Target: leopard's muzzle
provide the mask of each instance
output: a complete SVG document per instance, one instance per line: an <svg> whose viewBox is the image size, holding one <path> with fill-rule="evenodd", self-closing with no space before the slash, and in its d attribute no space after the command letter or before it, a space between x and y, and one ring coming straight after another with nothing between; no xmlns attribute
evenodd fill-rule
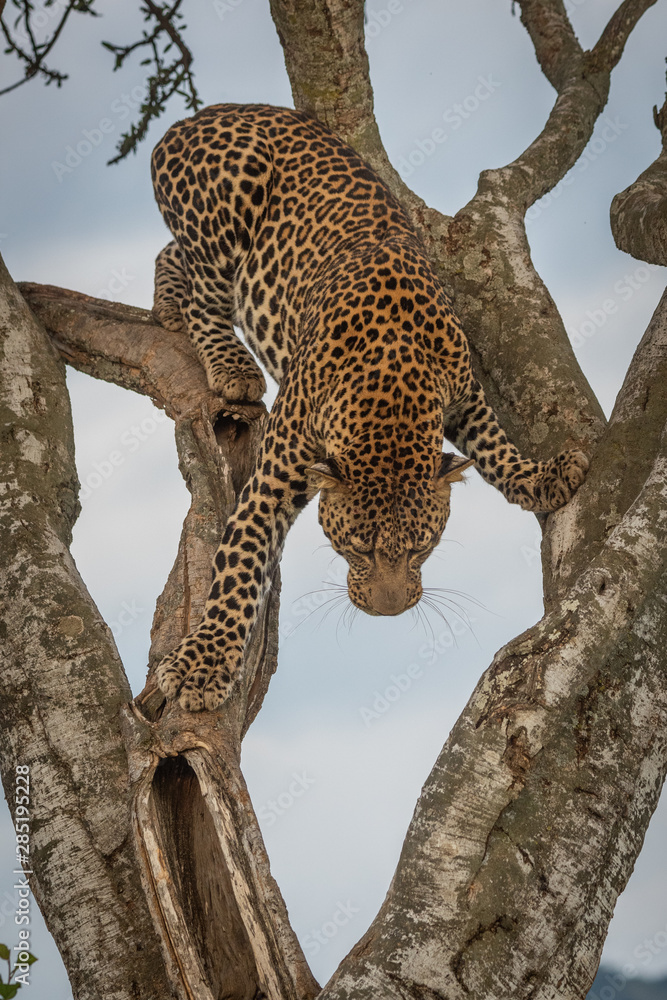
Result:
<svg viewBox="0 0 667 1000"><path fill-rule="evenodd" d="M376 552L367 576L363 581L354 579L352 573L348 576L348 590L351 601L362 610L372 615L397 616L417 604L422 595L421 581L419 572L411 572L407 553L395 560Z"/></svg>

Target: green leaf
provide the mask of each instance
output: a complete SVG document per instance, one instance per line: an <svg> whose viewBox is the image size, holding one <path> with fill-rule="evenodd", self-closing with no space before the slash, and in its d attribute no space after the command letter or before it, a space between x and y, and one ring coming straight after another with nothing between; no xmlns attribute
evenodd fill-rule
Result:
<svg viewBox="0 0 667 1000"><path fill-rule="evenodd" d="M12 1000L13 997L15 997L21 984L0 984L0 997L3 1000Z"/></svg>
<svg viewBox="0 0 667 1000"><path fill-rule="evenodd" d="M10 951L8 947L4 944L0 944L0 959L5 960L9 960L10 956Z"/></svg>
<svg viewBox="0 0 667 1000"><path fill-rule="evenodd" d="M35 956L30 953L28 953L28 959L26 963L23 964L31 965L38 960Z"/></svg>

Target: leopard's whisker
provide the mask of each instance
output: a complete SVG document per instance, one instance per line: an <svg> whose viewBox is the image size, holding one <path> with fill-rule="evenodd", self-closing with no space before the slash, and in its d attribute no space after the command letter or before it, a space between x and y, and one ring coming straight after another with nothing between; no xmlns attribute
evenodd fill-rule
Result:
<svg viewBox="0 0 667 1000"><path fill-rule="evenodd" d="M465 609L456 602L439 595L430 594L426 596L433 604L437 604L451 611L462 621L468 626L470 626L470 619L468 614Z"/></svg>
<svg viewBox="0 0 667 1000"><path fill-rule="evenodd" d="M337 594L323 602L317 607L308 612L308 614L295 625L292 634L310 619L314 615L322 609L326 609L322 619L317 626L318 630L320 628L330 613L339 603L345 599L346 595Z"/></svg>
<svg viewBox="0 0 667 1000"><path fill-rule="evenodd" d="M435 587L424 588L424 592L434 596L438 594L443 594L454 595L460 598L468 601L487 613L500 617L480 601L476 598L464 592L452 589Z"/></svg>
<svg viewBox="0 0 667 1000"><path fill-rule="evenodd" d="M296 599L293 603L294 604L306 597L322 593L329 593L335 591L345 591L347 594L347 587L341 584L331 583L325 587L306 592Z"/></svg>
<svg viewBox="0 0 667 1000"><path fill-rule="evenodd" d="M322 619L322 623L328 618L331 612L341 607L347 599L347 594L340 594L326 603L329 605Z"/></svg>
<svg viewBox="0 0 667 1000"><path fill-rule="evenodd" d="M438 544L429 555L428 559L435 557L441 561L445 561L447 557L444 552L439 551L440 546L445 544L445 543L457 545L461 548L465 548L464 544L457 539L441 538Z"/></svg>
<svg viewBox="0 0 667 1000"><path fill-rule="evenodd" d="M439 614L445 621L453 636L455 644L458 645L456 632L445 615L443 609L453 613L457 619L461 621L472 635L481 649L481 645L474 629L473 624L466 612L453 602L450 601L437 595L428 595L422 598L426 605Z"/></svg>
<svg viewBox="0 0 667 1000"><path fill-rule="evenodd" d="M447 627L454 638L454 642L458 647L457 637L449 621L441 608L438 607L427 598L422 597L421 602L424 606L437 615L444 621Z"/></svg>
<svg viewBox="0 0 667 1000"><path fill-rule="evenodd" d="M450 591L443 588L435 588L429 589L427 595L432 602L439 603L456 614L459 619L463 622L473 635L479 646L480 645L471 620L468 611L450 597L446 597L443 595L453 593L463 598L468 600L477 607L490 614L500 617L490 610L480 602L466 594L456 591Z"/></svg>
<svg viewBox="0 0 667 1000"><path fill-rule="evenodd" d="M342 611L336 626L336 638L338 643L338 634L341 624L344 628L348 619L350 620L347 625L348 635L350 635L352 623L354 619L354 611L357 610L352 602L350 600L349 603Z"/></svg>
<svg viewBox="0 0 667 1000"><path fill-rule="evenodd" d="M432 644L435 644L435 636L433 628L429 620L419 602L411 610L416 613L416 622L414 627L420 625L423 627L425 636L428 637L427 625L430 632Z"/></svg>
<svg viewBox="0 0 667 1000"><path fill-rule="evenodd" d="M456 617L469 627L471 625L469 616L465 609L456 602L440 595L432 594L428 594L427 597L432 603L439 605L454 613Z"/></svg>

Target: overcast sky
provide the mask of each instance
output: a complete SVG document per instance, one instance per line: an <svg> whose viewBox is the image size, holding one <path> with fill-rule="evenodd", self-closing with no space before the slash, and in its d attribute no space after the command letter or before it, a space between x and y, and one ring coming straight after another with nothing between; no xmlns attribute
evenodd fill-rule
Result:
<svg viewBox="0 0 667 1000"><path fill-rule="evenodd" d="M446 538L425 567L425 583L469 594L443 620L431 615L431 634L409 615L387 619L356 615L351 628L336 609L327 616L320 589L342 579L346 568L327 545L311 505L291 531L284 554L280 662L263 709L244 742L243 768L264 833L273 869L314 973L323 983L366 929L386 893L418 794L455 720L496 650L542 614L537 522L473 475L465 486L455 487ZM100 39L123 43L137 38L142 22L128 1L100 3L104 18L76 17L51 62L71 75L60 90L33 82L2 99L3 210L0 248L15 279L51 283L147 308L152 304L153 258L169 238L153 200L148 163L152 147L171 122L185 115L182 102L174 100L137 155L117 166L106 166L143 93L139 60L115 75ZM368 0L367 40L379 125L390 157L417 193L439 209L453 214L474 194L479 171L511 161L539 132L553 102L553 90L539 71L528 37L508 0ZM659 135L652 122L652 107L664 100L667 2L660 0L636 29L613 79L609 104L582 159L560 187L530 211L528 232L536 265L561 311L583 369L609 414L628 363L664 288L664 269L650 268L615 249L609 226L609 200L637 177L659 153ZM74 533L74 559L102 613L114 630L134 692L143 688L153 607L173 561L189 496L179 476L171 423L144 398L71 371L70 382L83 510ZM258 102L291 105L290 88L267 0L190 0L185 13L204 103ZM604 957L609 965L633 964L640 975L667 974L667 880L664 863L667 811L663 806L652 820L643 853L612 922ZM45 930L33 939L37 956L31 997L65 1000L71 996L59 957ZM14 944L11 825L5 808L0 826L0 941ZM565 0L582 43L591 46L616 5L616 0ZM99 472L111 451L121 451L123 461L107 479ZM439 127L447 137L431 151L424 141ZM0 81L10 83L19 71L5 59ZM340 928L327 939L335 914Z"/></svg>

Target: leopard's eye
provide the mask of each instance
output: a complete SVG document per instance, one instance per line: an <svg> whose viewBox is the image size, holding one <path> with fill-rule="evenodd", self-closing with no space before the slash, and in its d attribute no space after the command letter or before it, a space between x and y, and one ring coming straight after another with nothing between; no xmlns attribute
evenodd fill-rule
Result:
<svg viewBox="0 0 667 1000"><path fill-rule="evenodd" d="M347 547L352 554L367 558L371 556L373 552L373 548L371 544L362 540L361 538L355 537L348 540Z"/></svg>
<svg viewBox="0 0 667 1000"><path fill-rule="evenodd" d="M435 547L433 543L429 544L418 548L411 549L409 552L409 556L417 558L425 558L432 552Z"/></svg>

